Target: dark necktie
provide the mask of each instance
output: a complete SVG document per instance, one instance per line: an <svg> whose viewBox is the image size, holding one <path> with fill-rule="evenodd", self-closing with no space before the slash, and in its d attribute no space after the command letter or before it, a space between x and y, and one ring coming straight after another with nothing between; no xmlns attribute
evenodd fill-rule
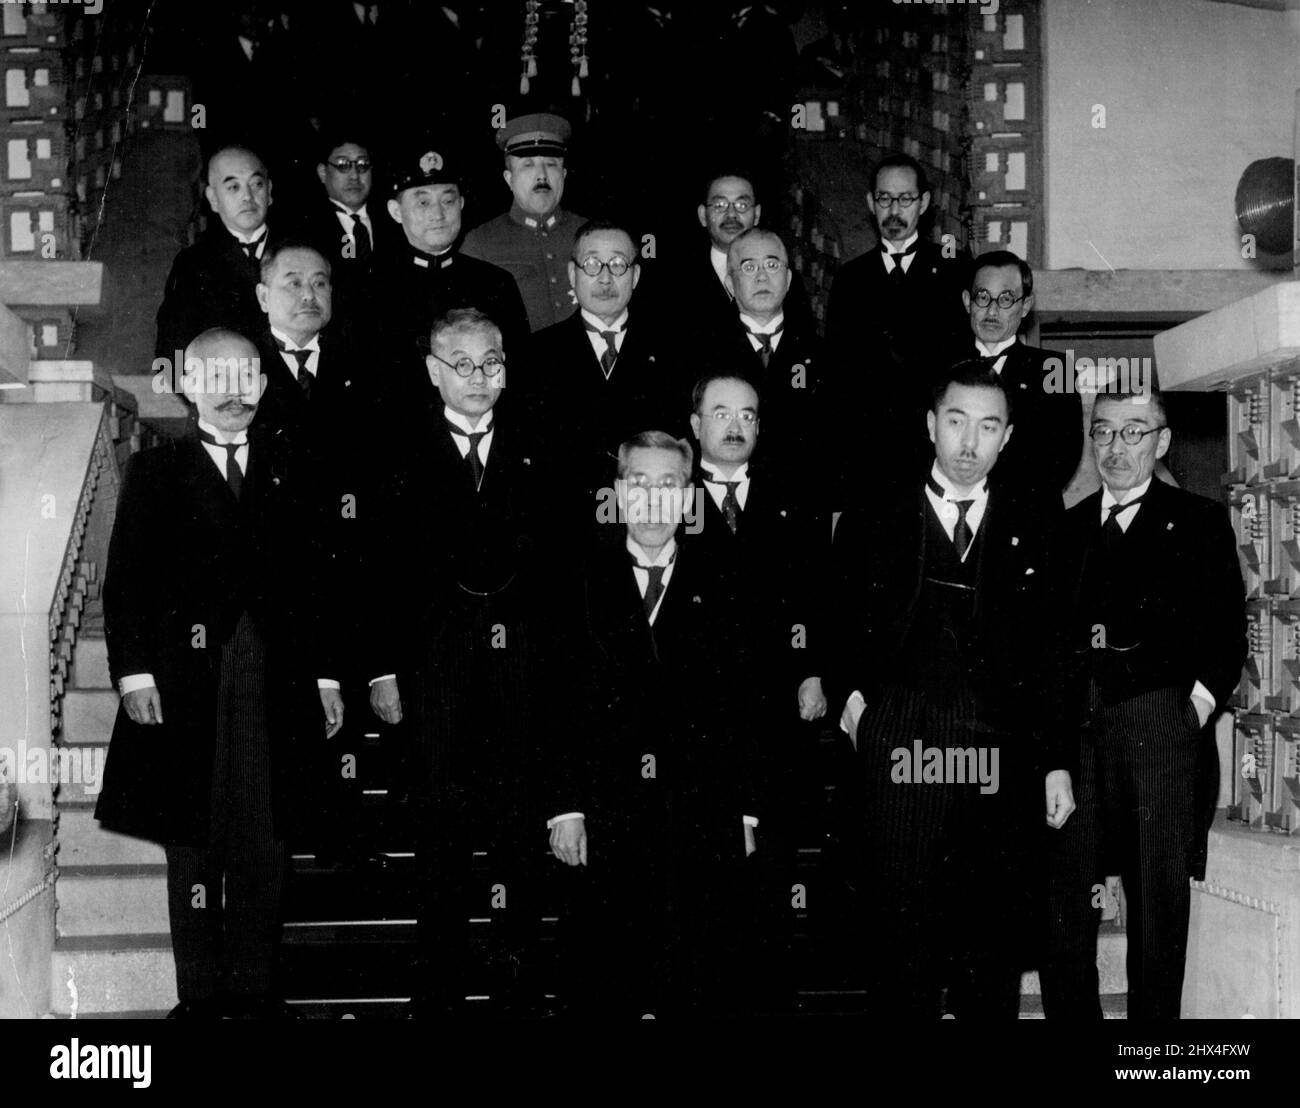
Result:
<svg viewBox="0 0 1300 1108"><path fill-rule="evenodd" d="M916 252L919 240L905 250L898 252L891 252L882 244L882 253L891 258L893 266L889 273L890 282L896 286L902 284L906 277L906 272L902 264L903 258Z"/></svg>
<svg viewBox="0 0 1300 1108"><path fill-rule="evenodd" d="M243 474L238 464L236 453L241 446L247 445L247 443L222 443L209 433L200 429L198 433L201 440L206 443L221 448L226 452L225 467L225 476L231 490L236 499L240 498L242 492Z"/></svg>
<svg viewBox="0 0 1300 1108"><path fill-rule="evenodd" d="M250 242L239 242L240 247L244 252L250 261L257 263L258 259L257 251L263 240L264 236Z"/></svg>
<svg viewBox="0 0 1300 1108"><path fill-rule="evenodd" d="M951 501L958 509L958 517L955 522L953 534L953 543L959 558L964 556L972 541L973 534L966 517L969 510L975 501L971 499ZM927 486L941 501L946 498L945 492L932 475L928 475L926 481Z"/></svg>
<svg viewBox="0 0 1300 1108"><path fill-rule="evenodd" d="M608 379L612 371L618 355L616 339L619 332L608 330L600 330L583 317L583 323L586 330L599 334L606 343L606 348L600 359L600 364L604 375Z"/></svg>
<svg viewBox="0 0 1300 1108"><path fill-rule="evenodd" d="M1125 533L1118 520L1118 515L1123 511L1140 502L1144 497L1139 496L1122 504L1118 503L1111 505L1108 510L1109 514L1103 524L1102 531L1108 541L1115 541L1123 537Z"/></svg>
<svg viewBox="0 0 1300 1108"><path fill-rule="evenodd" d="M643 599L645 612L647 619L651 617L664 589L663 578L667 566L647 566L637 562L638 568L646 571L648 575L647 587Z"/></svg>
<svg viewBox="0 0 1300 1108"><path fill-rule="evenodd" d="M479 442L492 430L491 425L480 431L468 432L448 420L447 425L451 432L467 439L469 443L469 449L467 457L475 483L476 491L481 485L485 469L478 450Z"/></svg>
<svg viewBox="0 0 1300 1108"><path fill-rule="evenodd" d="M289 349L282 343L277 340L277 345L281 352L291 354L296 361L298 366L297 381L305 397L310 400L314 383L314 376L308 371L308 363L313 352L308 349Z"/></svg>
<svg viewBox="0 0 1300 1108"><path fill-rule="evenodd" d="M766 333L748 330L748 334L759 341L760 347L757 353L765 369L768 365L773 351L773 336L783 331L783 321L772 333Z"/></svg>
<svg viewBox="0 0 1300 1108"><path fill-rule="evenodd" d="M736 491L741 482L737 481L727 481L705 476L704 480L709 483L722 485L726 487L726 492L721 504L721 511L727 524L733 535L737 532L738 522L742 511L737 498Z"/></svg>
<svg viewBox="0 0 1300 1108"><path fill-rule="evenodd" d="M356 248L356 259L365 262L372 256L373 248L370 234L359 214L349 212L352 222L352 227Z"/></svg>

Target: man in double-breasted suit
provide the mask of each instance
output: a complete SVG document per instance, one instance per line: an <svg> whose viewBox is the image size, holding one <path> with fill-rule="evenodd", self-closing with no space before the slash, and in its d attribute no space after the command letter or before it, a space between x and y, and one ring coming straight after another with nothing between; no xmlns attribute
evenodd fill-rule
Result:
<svg viewBox="0 0 1300 1108"><path fill-rule="evenodd" d="M931 197L923 168L908 155L894 154L884 158L873 173L870 205L880 238L878 247L844 265L835 276L827 308L825 335L843 371L837 379L831 410L856 421L866 411L881 434L877 447L892 454L905 449L921 465L930 455L921 430L935 373L966 356L968 330L959 294L968 287L969 257L950 244L939 245L923 238ZM864 488L871 480L864 456L855 484ZM841 433L857 437L857 428L851 424Z"/></svg>
<svg viewBox="0 0 1300 1108"><path fill-rule="evenodd" d="M739 949L751 924L741 886L746 856L762 846L767 769L760 729L751 723L755 704L747 693L749 641L744 612L731 600L713 562L676 535L691 485L691 444L657 430L630 438L618 451L618 495L626 526L611 526L583 572L572 669L576 684L566 729L553 738L549 792L551 850L569 866L586 866L571 927L570 999L579 1007L633 1016L728 1009L742 1002ZM750 963L751 976L767 972Z"/></svg>
<svg viewBox="0 0 1300 1108"><path fill-rule="evenodd" d="M155 357L175 360L197 334L214 327L230 328L243 335L252 335L261 330L262 320L255 293L260 264L269 240L267 217L271 199L271 180L259 155L243 147L230 146L217 151L208 159L206 198L215 216L200 240L179 252L169 273L157 319ZM178 377L182 367L173 365L173 370Z"/></svg>
<svg viewBox="0 0 1300 1108"><path fill-rule="evenodd" d="M527 994L530 948L541 918L532 893L545 798L536 794L537 747L550 728L565 729L549 707L558 683L549 679L550 641L564 615L563 533L572 530L544 445L522 419L496 410L506 372L500 327L479 311L455 310L434 325L427 367L437 400L410 410L394 437L377 500L361 502L374 538L367 549L368 617L361 649L371 686L371 705L382 721L406 727L410 784L419 830L421 972L414 985L417 1010L452 1011L462 1008L473 981L466 971L470 917L489 917L502 932L503 956L489 985L493 1004L530 1004L541 997ZM476 875L472 853L487 849L487 869Z"/></svg>
<svg viewBox="0 0 1300 1108"><path fill-rule="evenodd" d="M948 986L947 1010L959 1018L1017 1018L1022 947L1031 937L1035 906L1027 845L1038 840L1045 802L1049 822L1059 827L1073 807L1069 770L1060 762L1051 658L1050 556L1043 514L989 477L999 452L1012 431L1004 384L980 361L956 365L939 379L927 423L936 454L927 472L899 489L875 486L869 508L841 516L834 539L829 615L834 629L825 684L828 702L855 746L854 769L837 793L840 858L859 899L853 945L875 1006L916 1018L939 1018L941 988Z"/></svg>
<svg viewBox="0 0 1300 1108"><path fill-rule="evenodd" d="M1047 499L1057 500L1070 483L1079 465L1083 442L1082 401L1073 381L1066 380L1064 355L1027 345L1017 337L1021 325L1033 306L1033 270L1011 251L994 251L982 255L975 261L970 290L962 291L962 302L968 312L974 344L971 354L987 359L992 369L1002 377L1013 400L1016 430L997 461L998 480L1041 491Z"/></svg>
<svg viewBox="0 0 1300 1108"><path fill-rule="evenodd" d="M526 367L512 379L510 403L527 408L530 418L542 418L573 445L577 479L590 495L608 483L610 462L619 445L646 426L685 431L685 412L690 386L670 356L669 336L655 326L655 318L632 303L641 272L632 234L616 224L590 221L578 230L568 274L580 311L535 335Z"/></svg>
<svg viewBox="0 0 1300 1108"><path fill-rule="evenodd" d="M1098 394L1089 434L1103 488L1064 513L1062 586L1071 709L1080 718L1077 785L1078 813L1053 846L1048 961L1041 976L1047 1017L1101 1018L1096 961L1101 882L1107 874L1120 874L1126 902L1128 1019L1178 1018L1180 1008L1190 907L1189 878L1204 878L1208 830L1217 798L1218 760L1209 720L1235 690L1246 655L1244 591L1232 528L1222 506L1152 478L1156 461L1168 451L1171 435L1160 394Z"/></svg>
<svg viewBox="0 0 1300 1108"><path fill-rule="evenodd" d="M342 704L327 655L320 653L311 485L290 449L267 428L251 427L260 389L256 347L230 331L210 330L188 346L185 393L196 409L196 422L185 437L135 456L129 465L113 531L104 590L105 622L111 674L122 696L95 816L108 828L161 842L166 849L169 913L180 1003L177 1016L274 1013L274 956L279 930L280 897L288 858L285 839L313 800L299 795L305 770L342 725Z"/></svg>

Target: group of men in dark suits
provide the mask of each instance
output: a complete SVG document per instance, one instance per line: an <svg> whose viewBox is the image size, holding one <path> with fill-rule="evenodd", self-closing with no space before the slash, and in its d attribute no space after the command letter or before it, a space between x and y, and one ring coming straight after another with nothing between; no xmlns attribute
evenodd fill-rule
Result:
<svg viewBox="0 0 1300 1108"><path fill-rule="evenodd" d="M1033 300L1032 270L1006 251L970 259L919 237L930 198L921 166L899 154L879 165L871 198L882 246L841 270L822 339L780 236L761 226L753 182L733 169L710 179L697 214L710 251L681 264L694 289L675 331L661 325L670 272L644 300L639 236L623 223L561 217L563 130L552 116L508 124L506 177L519 208L478 235L479 250L514 255L518 275L460 251L462 197L455 156L429 144L392 165L385 213L370 204L374 164L360 134L334 134L318 168L325 196L291 239L268 234L269 175L253 151L232 146L210 159L208 197L220 224L178 259L159 314L159 353L184 352L192 436L131 462L105 587L111 666L124 696L98 814L105 824L165 842L182 1014L266 1010L286 842L312 798L287 793L279 766L324 764L338 752L318 744L363 714L397 730L419 822L421 968L411 988L419 1011L449 1012L463 1004L467 918L490 900L509 952L492 985L504 1006L532 1010L539 835L566 866L568 1001L576 1008L639 1014L792 1010L790 943L800 789L821 718L845 733L830 861L861 978L894 1011L965 1016L1015 1017L1020 970L1040 961L1048 1014L1096 1015L1094 885L1119 867L1130 902L1132 1015L1176 1015L1187 923L1186 878L1204 849L1206 722L1227 696L1244 653L1241 586L1226 520L1213 505L1150 479L1171 435L1158 394L1098 397L1089 431L1104 490L1065 514L1061 502L1083 448L1081 399L1017 333ZM186 734L184 788L160 788L162 707L172 734ZM545 325L561 270L574 299L569 317ZM479 889L470 858L485 846L497 878ZM550 246L572 234L562 271Z"/></svg>

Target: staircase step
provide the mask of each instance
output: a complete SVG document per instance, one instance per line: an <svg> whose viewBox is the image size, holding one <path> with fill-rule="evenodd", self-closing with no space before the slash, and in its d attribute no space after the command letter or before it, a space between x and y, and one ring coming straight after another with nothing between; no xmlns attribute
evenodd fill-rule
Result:
<svg viewBox="0 0 1300 1108"><path fill-rule="evenodd" d="M1127 1019L1126 1010L1127 1000L1126 993L1117 995L1104 995L1100 997L1103 1019ZM1041 997L1025 995L1021 999L1019 1019L1045 1019Z"/></svg>
<svg viewBox="0 0 1300 1108"><path fill-rule="evenodd" d="M1097 960L1100 994L1104 995L1125 995L1128 989L1126 968L1127 941L1125 932L1113 921L1101 923L1098 931ZM1042 993L1038 971L1030 971L1021 976L1021 996L1038 996Z"/></svg>
<svg viewBox="0 0 1300 1108"><path fill-rule="evenodd" d="M118 695L110 688L100 688L72 688L65 692L63 707L63 726L60 738L64 745L85 745L108 744L118 710Z"/></svg>
<svg viewBox="0 0 1300 1108"><path fill-rule="evenodd" d="M88 690L113 689L109 670L106 640L101 636L86 635L84 631L78 637L73 656L72 687L79 690Z"/></svg>
<svg viewBox="0 0 1300 1108"><path fill-rule="evenodd" d="M59 937L119 936L164 933L169 929L165 871L162 867L145 866L141 867L121 867L121 871L114 872L115 867L96 867L96 876L83 875L61 871L56 885L57 907L57 933Z"/></svg>
<svg viewBox="0 0 1300 1108"><path fill-rule="evenodd" d="M168 1011L176 1005L175 970L168 934L134 936L128 945L114 937L115 948L105 945L106 940L59 940L53 953L52 1008L54 1015L68 1016L74 1014L80 1015Z"/></svg>
<svg viewBox="0 0 1300 1108"><path fill-rule="evenodd" d="M66 809L61 803L58 830L58 860L61 867L78 866L165 865L165 853L159 844L106 830L95 820L91 811L83 809Z"/></svg>
<svg viewBox="0 0 1300 1108"><path fill-rule="evenodd" d="M69 759L65 767L59 767L60 782L55 792L57 808L62 812L71 806L94 808L102 784L104 767L107 759L108 747L106 743L86 744L64 748L64 756Z"/></svg>

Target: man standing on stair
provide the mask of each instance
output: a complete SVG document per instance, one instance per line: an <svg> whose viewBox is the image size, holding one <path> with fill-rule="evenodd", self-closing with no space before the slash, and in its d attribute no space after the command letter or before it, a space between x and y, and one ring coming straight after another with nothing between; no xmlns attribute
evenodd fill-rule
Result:
<svg viewBox="0 0 1300 1108"><path fill-rule="evenodd" d="M1049 957L1042 973L1044 1011L1049 1018L1101 1019L1096 961L1101 881L1118 866L1126 902L1128 1019L1179 1018L1190 911L1189 878L1204 879L1208 832L1218 793L1218 756L1209 720L1235 690L1247 655L1244 590L1232 527L1223 506L1153 478L1156 462L1168 452L1171 434L1160 394L1099 394L1088 431L1103 487L1064 514L1062 578L1071 707L1083 718L1078 747L1078 812L1063 834L1052 839Z"/></svg>
<svg viewBox="0 0 1300 1108"><path fill-rule="evenodd" d="M187 348L184 390L196 417L185 436L131 458L112 534L103 594L110 673L122 696L95 815L107 828L162 843L166 852L169 913L179 1001L174 1017L277 1015L274 964L287 859L286 834L295 822L295 801L310 813L312 798L297 796L309 762L342 725L343 708L336 681L320 678L332 665L318 655L314 577L319 563L310 495L292 455L269 427L251 427L262 385L255 345L231 330L212 329L197 336Z"/></svg>

